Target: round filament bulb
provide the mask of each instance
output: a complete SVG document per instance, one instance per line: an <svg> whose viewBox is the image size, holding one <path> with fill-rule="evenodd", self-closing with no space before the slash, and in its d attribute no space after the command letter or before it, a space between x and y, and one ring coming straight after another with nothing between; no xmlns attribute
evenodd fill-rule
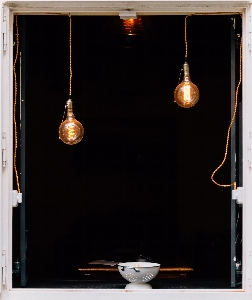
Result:
<svg viewBox="0 0 252 300"><path fill-rule="evenodd" d="M199 91L197 87L191 80L189 74L189 67L187 63L185 63L184 66L184 76L183 80L176 88L174 92L174 99L176 103L180 106L184 108L188 108L192 107L198 102L199 98Z"/></svg>
<svg viewBox="0 0 252 300"><path fill-rule="evenodd" d="M82 139L84 135L84 129L81 123L75 119L72 108L72 101L68 99L67 104L67 112L66 121L62 122L59 128L59 137L65 144L72 145L79 143Z"/></svg>

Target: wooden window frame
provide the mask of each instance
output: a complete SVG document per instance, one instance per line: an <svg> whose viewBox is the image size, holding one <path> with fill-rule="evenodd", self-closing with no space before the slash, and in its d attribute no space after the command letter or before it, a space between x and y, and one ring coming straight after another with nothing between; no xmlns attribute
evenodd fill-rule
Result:
<svg viewBox="0 0 252 300"><path fill-rule="evenodd" d="M6 136L7 165L0 173L1 192L0 197L0 249L2 254L0 278L1 283L5 272L6 276L6 283L0 287L0 299L7 300L25 299L30 300L52 300L56 297L61 300L98 299L107 299L111 300L118 299L146 300L155 299L163 300L168 298L174 300L198 300L202 298L224 300L240 300L251 299L252 261L252 183L251 151L252 135L252 79L251 34L252 29L251 20L251 1L235 1L223 0L217 1L213 0L203 1L188 0L182 1L171 1L167 0L161 1L70 1L60 0L52 1L28 0L24 1L18 0L5 2L1 0L3 8L1 12L1 32L6 35L7 49L3 49L3 38L1 43L0 76L1 85L0 89L1 95L0 110L1 114L0 133L5 132ZM13 18L15 14L61 14L70 13L74 15L118 15L121 10L132 9L140 15L168 15L185 14L196 12L240 12L243 16L243 67L242 71L243 77L243 170L244 193L243 216L243 284L242 289L216 289L212 290L206 289L150 290L146 291L136 290L132 291L122 290L58 289L12 289L12 189L13 167L13 82L12 74L13 56Z"/></svg>

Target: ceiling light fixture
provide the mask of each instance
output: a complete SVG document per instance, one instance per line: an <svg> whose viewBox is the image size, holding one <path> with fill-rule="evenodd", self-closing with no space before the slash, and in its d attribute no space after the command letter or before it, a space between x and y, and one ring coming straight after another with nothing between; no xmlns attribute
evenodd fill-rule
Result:
<svg viewBox="0 0 252 300"><path fill-rule="evenodd" d="M228 152L229 143L230 139L231 129L234 123L237 111L238 103L238 96L242 81L242 38L240 35L239 56L239 79L238 83L236 87L234 109L231 121L228 129L226 141L225 152L224 157L221 163L213 172L211 176L211 179L213 183L220 187L233 187L234 190L236 190L236 183L235 181L229 184L221 184L215 181L214 177L217 171L223 166L226 161ZM198 89L195 85L191 83L190 87L196 87L197 90L193 92L190 88L190 93L184 89L185 85L184 81L176 87L174 94L175 98L175 102L181 106L187 108L194 106L197 102L199 97L199 93ZM238 15L242 18L242 13L232 12L216 12L214 13L198 13L187 15L185 19L185 63L183 68L184 70L184 77L189 76L189 67L187 63L187 17L195 15ZM190 97L193 95L194 93L194 97ZM178 97L179 94L182 97ZM198 94L198 99L197 98L197 92ZM186 98L189 99L191 100L186 100Z"/></svg>
<svg viewBox="0 0 252 300"><path fill-rule="evenodd" d="M181 83L179 83L174 92L174 99L176 103L180 106L184 108L188 108L192 107L198 102L199 98L199 91L197 86L193 83L192 83L189 72L189 65L187 61L188 48L187 37L187 19L189 15L185 17L185 62L183 66L184 76L184 77Z"/></svg>
<svg viewBox="0 0 252 300"><path fill-rule="evenodd" d="M126 20L133 19L137 19L137 16L135 11L128 10L126 11L119 12L120 19Z"/></svg>
<svg viewBox="0 0 252 300"><path fill-rule="evenodd" d="M72 20L71 16L69 16L70 22L69 45L70 43L70 70L69 91L69 97L67 101L65 106L65 110L67 110L66 119L67 120L63 121L64 119L65 111L64 113L62 122L59 128L59 137L65 144L72 145L79 143L82 139L84 135L84 129L81 123L75 119L75 117L73 113L73 107L71 91L72 81Z"/></svg>

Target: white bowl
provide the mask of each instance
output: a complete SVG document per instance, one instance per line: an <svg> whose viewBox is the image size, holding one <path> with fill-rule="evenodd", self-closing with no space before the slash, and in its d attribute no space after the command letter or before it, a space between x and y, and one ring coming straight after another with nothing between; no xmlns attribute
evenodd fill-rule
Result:
<svg viewBox="0 0 252 300"><path fill-rule="evenodd" d="M144 288L143 285L153 279L158 273L160 268L160 264L156 263L144 262L128 262L124 263L119 263L118 265L118 269L123 278L124 278L130 282L130 283L139 284L139 286L134 284L135 288ZM146 288L151 288L146 285L145 289Z"/></svg>

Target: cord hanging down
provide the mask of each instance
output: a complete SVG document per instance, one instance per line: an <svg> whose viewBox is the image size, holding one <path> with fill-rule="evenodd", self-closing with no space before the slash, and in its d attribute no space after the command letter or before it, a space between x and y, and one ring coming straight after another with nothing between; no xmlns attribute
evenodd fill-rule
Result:
<svg viewBox="0 0 252 300"><path fill-rule="evenodd" d="M232 117L231 122L228 129L226 143L225 152L223 160L219 166L215 169L211 176L211 181L212 179L213 183L221 187L231 187L233 186L236 191L236 182L234 182L230 184L220 184L216 182L213 178L216 173L224 164L226 160L228 151L230 136L232 126L235 120L237 109L238 103L238 99L239 89L241 85L242 79L242 37L240 40L240 47L239 70L239 81L236 88L235 96L235 100L233 116Z"/></svg>
<svg viewBox="0 0 252 300"><path fill-rule="evenodd" d="M17 111L17 93L18 95L17 81L16 66L19 55L19 41L18 22L18 18L16 14L15 18L16 36L16 52L13 66L14 82L14 105L13 103L14 109L13 113L14 131L14 157L13 159L14 171L16 179L17 189L18 193L20 193L20 189L19 178L17 167L17 152L18 142L17 123L16 117Z"/></svg>
<svg viewBox="0 0 252 300"><path fill-rule="evenodd" d="M242 79L242 38L241 37L240 42L239 73L239 81L236 88L234 110L230 124L228 129L226 141L225 152L224 157L221 163L213 172L211 176L211 178L212 182L218 186L223 187L232 187L232 185L236 191L236 182L234 182L230 184L221 184L217 182L214 180L214 176L219 169L223 166L227 158L227 156L229 144L231 129L235 120L236 114L237 113L238 99L239 89L241 85ZM184 28L185 36L185 59L187 62L188 52L187 29L187 21L188 17L192 16L201 15L239 15L242 17L241 13L233 12L217 12L213 13L198 13L188 14L185 18Z"/></svg>
<svg viewBox="0 0 252 300"><path fill-rule="evenodd" d="M69 94L71 97L72 89L72 18L70 14L69 17L70 24L69 40L69 51L70 49L69 53L70 55L69 54L70 63L69 61L70 70L69 87Z"/></svg>
<svg viewBox="0 0 252 300"><path fill-rule="evenodd" d="M215 184L221 187L229 187L233 186L235 191L236 189L236 182L235 182L228 184L220 184L216 182L213 178L215 174L224 164L227 158L228 148L230 137L230 135L231 129L234 123L236 115L238 104L238 99L239 89L241 85L242 79L242 39L241 37L240 44L240 53L239 72L239 81L236 88L235 93L235 97L234 112L232 117L231 122L228 128L227 138L225 152L223 160L219 166L214 170L212 174L211 179L213 182Z"/></svg>

